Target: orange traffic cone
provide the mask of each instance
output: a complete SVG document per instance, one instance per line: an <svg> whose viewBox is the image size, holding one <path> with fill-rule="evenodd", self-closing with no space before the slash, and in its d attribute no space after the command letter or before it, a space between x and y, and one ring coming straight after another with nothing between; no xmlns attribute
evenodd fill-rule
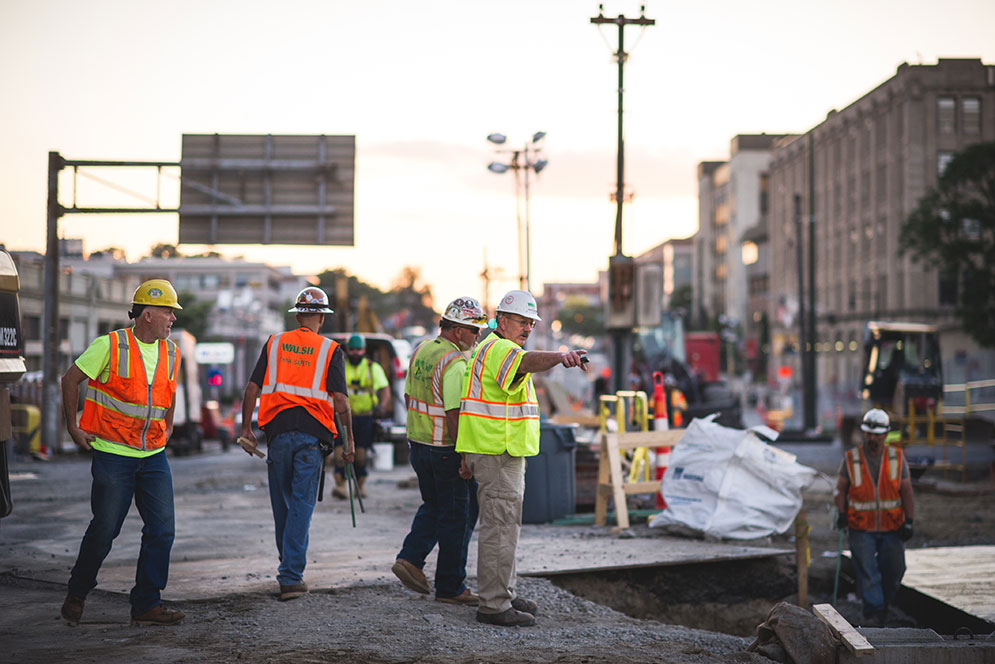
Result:
<svg viewBox="0 0 995 664"><path fill-rule="evenodd" d="M664 391L664 377L662 372L654 372L652 377L654 386L653 398L654 418L654 431L661 431L669 430L669 422L667 417L666 402ZM655 448L656 458L656 479L662 482L667 466L671 449L668 445ZM666 503L661 492L657 492L656 503L658 508L666 508Z"/></svg>

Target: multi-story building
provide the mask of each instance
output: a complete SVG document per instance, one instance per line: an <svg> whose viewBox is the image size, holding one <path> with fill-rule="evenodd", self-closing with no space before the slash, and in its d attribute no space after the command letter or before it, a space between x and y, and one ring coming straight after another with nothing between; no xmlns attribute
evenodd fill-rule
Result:
<svg viewBox="0 0 995 664"><path fill-rule="evenodd" d="M218 257L179 257L171 258L145 257L134 263L122 263L115 266L115 274L131 276L139 281L156 278L169 280L179 293L191 294L199 301L214 303L206 328L206 336L213 340L231 341L235 347L235 359L231 367L231 375L224 378L230 385L244 385L262 345L269 335L284 330L284 313L302 288L308 284L306 277L292 274L289 267L275 267L264 263L248 262L241 258L229 259Z"/></svg>
<svg viewBox="0 0 995 664"><path fill-rule="evenodd" d="M66 269L59 273L59 374L65 371L73 360L86 349L92 339L97 336L130 324L128 312L132 295L140 282L133 278L115 278ZM36 252L11 251L20 277L19 303L26 365L29 372L41 371L44 303L44 256Z"/></svg>
<svg viewBox="0 0 995 664"><path fill-rule="evenodd" d="M661 304L664 310L672 310L672 299L676 290L684 286L692 286L693 278L694 250L694 237L671 239L653 247L635 258L637 263L655 263L660 265L662 282L661 287L662 300Z"/></svg>
<svg viewBox="0 0 995 664"><path fill-rule="evenodd" d="M778 365L798 366L797 339L798 280L795 196L800 196L801 217L807 222L811 206L814 216L817 379L821 392L836 395L832 400L820 399L820 414L824 422L844 400L855 401L861 366L860 346L865 322L876 319L933 323L940 326L944 374L947 382L995 375L995 362L960 331L952 313L956 299L956 284L927 266L897 252L900 227L955 153L972 143L995 140L995 66L983 64L979 59L942 59L935 65L901 65L892 77L845 108L831 111L825 120L802 136L779 139L769 167L770 313L774 356L771 371Z"/></svg>
<svg viewBox="0 0 995 664"><path fill-rule="evenodd" d="M761 261L761 254L766 254L764 230L768 204L768 169L774 144L786 135L760 134L736 135L730 142L730 159L726 162L701 162L698 167L699 199L699 231L694 237L694 276L692 320L700 324L713 317L725 316L728 325L742 334L742 348L748 360L754 359L761 350L764 325L762 310L757 308L765 304L767 283L766 266Z"/></svg>

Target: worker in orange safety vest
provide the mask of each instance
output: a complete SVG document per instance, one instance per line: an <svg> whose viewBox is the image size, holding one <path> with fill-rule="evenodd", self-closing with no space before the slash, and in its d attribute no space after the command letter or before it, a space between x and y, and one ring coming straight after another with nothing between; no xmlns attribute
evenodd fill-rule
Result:
<svg viewBox="0 0 995 664"><path fill-rule="evenodd" d="M172 477L164 450L173 430L174 397L181 357L178 347L168 337L180 306L176 292L168 280L154 279L142 283L133 295L129 315L135 325L97 337L70 367L62 378L62 398L67 432L80 450L91 452L91 506L93 517L82 539L60 615L74 625L80 621L88 593L97 585L97 574L134 501L144 524L134 586L130 593L132 624L149 625L174 625L184 618L184 612L163 607L160 592L165 588L175 528ZM77 425L76 412L81 382L88 380L82 416Z"/></svg>
<svg viewBox="0 0 995 664"><path fill-rule="evenodd" d="M297 314L298 329L272 335L263 348L243 395L241 436L249 442L241 446L251 455L258 447L250 425L257 397L259 401L258 421L267 438L267 462L270 499L275 525L275 537L280 561L277 573L280 600L285 601L305 595L309 590L302 577L306 563L310 521L314 510L324 458L322 447L330 448L337 433L335 413L344 430L344 461L351 464L354 458L354 440L345 378L343 352L335 341L319 334L326 314L331 314L327 296L319 287L306 287L299 293L295 306L288 311Z"/></svg>
<svg viewBox="0 0 995 664"><path fill-rule="evenodd" d="M865 414L861 427L865 443L846 452L838 475L836 502L838 513L837 525L842 530L848 529L851 555L856 570L857 586L863 605L864 618L868 626L882 626L887 620L888 607L895 597L905 571L904 542L913 536L914 501L909 470L903 452L898 446L885 444L891 420L885 411L875 408Z"/></svg>

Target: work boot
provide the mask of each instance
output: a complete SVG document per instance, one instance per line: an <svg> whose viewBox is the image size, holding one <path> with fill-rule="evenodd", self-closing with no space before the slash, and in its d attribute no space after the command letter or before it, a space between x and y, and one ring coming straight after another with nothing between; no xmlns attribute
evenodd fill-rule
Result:
<svg viewBox="0 0 995 664"><path fill-rule="evenodd" d="M533 626L536 624L534 615L528 613L519 611L513 608L510 608L503 612L495 614L491 614L483 613L478 610L476 617L477 621L480 622L493 625L510 627L525 626Z"/></svg>
<svg viewBox="0 0 995 664"><path fill-rule="evenodd" d="M61 617L74 625L80 622L84 608L85 599L74 595L68 592L61 608Z"/></svg>
<svg viewBox="0 0 995 664"><path fill-rule="evenodd" d="M347 499L348 497L346 486L345 478L333 472L335 486L332 491L332 495L340 499Z"/></svg>
<svg viewBox="0 0 995 664"><path fill-rule="evenodd" d="M534 616L538 614L538 604L534 601L530 599L518 598L512 599L512 608L518 611L531 614Z"/></svg>
<svg viewBox="0 0 995 664"><path fill-rule="evenodd" d="M449 597L444 597L436 596L435 600L439 602L472 606L478 606L479 602L479 597L467 588L460 595Z"/></svg>
<svg viewBox="0 0 995 664"><path fill-rule="evenodd" d="M167 609L161 604L137 616L132 616L132 625L148 626L161 625L165 626L178 624L185 618L185 614L179 610Z"/></svg>
<svg viewBox="0 0 995 664"><path fill-rule="evenodd" d="M422 570L409 561L398 558L393 565L391 570L406 587L416 592L426 595L430 593L430 585Z"/></svg>
<svg viewBox="0 0 995 664"><path fill-rule="evenodd" d="M365 489L365 484L368 476L357 477L360 496L364 498L368 497L367 493Z"/></svg>
<svg viewBox="0 0 995 664"><path fill-rule="evenodd" d="M308 593L308 588L305 582L301 582L300 584L286 585L281 585L280 588L279 601L286 601L300 597Z"/></svg>

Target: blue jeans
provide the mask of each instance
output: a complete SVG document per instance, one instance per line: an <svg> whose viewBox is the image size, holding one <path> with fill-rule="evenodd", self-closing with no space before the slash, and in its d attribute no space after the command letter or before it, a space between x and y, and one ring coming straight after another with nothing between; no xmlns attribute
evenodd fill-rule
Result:
<svg viewBox="0 0 995 664"><path fill-rule="evenodd" d="M172 478L165 451L141 459L93 450L91 465L91 506L93 517L83 537L76 562L71 572L68 589L71 594L84 598L97 584L97 574L122 526L133 500L143 521L141 544L137 566L135 584L130 593L132 616L139 615L161 604L161 591L167 584L170 551L174 538L174 510Z"/></svg>
<svg viewBox="0 0 995 664"><path fill-rule="evenodd" d="M905 570L904 545L896 532L870 532L849 529L849 543L856 574L858 592L862 598L864 615L869 616L886 612L888 607L892 603L901 583Z"/></svg>
<svg viewBox="0 0 995 664"><path fill-rule="evenodd" d="M454 597L465 591L466 565L469 544L479 513L475 480L464 480L459 477L460 457L452 447L437 447L409 441L411 464L416 473L423 502L416 513L410 530L397 557L406 560L420 568L424 566L425 559L438 542L439 549L436 570L435 585L437 597Z"/></svg>
<svg viewBox="0 0 995 664"><path fill-rule="evenodd" d="M275 536L280 562L276 579L281 586L302 584L309 538L309 528L316 501L317 491L323 460L317 437L298 431L289 431L278 435L268 442L268 477L271 503L275 525Z"/></svg>

